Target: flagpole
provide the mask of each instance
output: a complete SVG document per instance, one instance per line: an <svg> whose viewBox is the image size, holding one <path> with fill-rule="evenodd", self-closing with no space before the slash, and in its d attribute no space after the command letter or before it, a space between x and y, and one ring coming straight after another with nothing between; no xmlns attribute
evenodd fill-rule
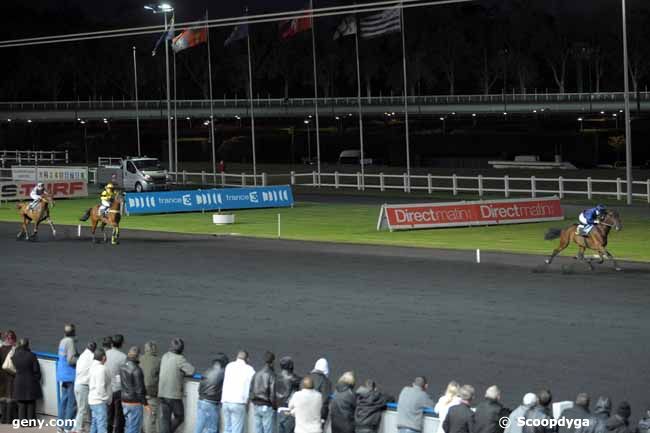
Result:
<svg viewBox="0 0 650 433"><path fill-rule="evenodd" d="M137 144L138 156L141 156L141 148L140 125L139 111L138 90L138 80L137 67L136 52L136 48L134 45L132 49L133 51L134 78L135 101L136 113Z"/></svg>
<svg viewBox="0 0 650 433"><path fill-rule="evenodd" d="M252 149L253 172L254 178L254 185L257 186L257 173L256 150L255 118L253 97L252 72L251 47L250 40L250 27L247 33L248 66L249 78L250 113L251 125ZM246 15L248 14L248 10L246 7Z"/></svg>
<svg viewBox="0 0 650 433"><path fill-rule="evenodd" d="M315 115L316 136L317 152L318 187L320 187L321 181L321 167L320 144L319 112L318 101L318 92L316 47L315 30L315 21L313 15L313 0L310 0L310 8L312 11L311 15L312 31L313 66L314 82L314 93Z"/></svg>
<svg viewBox="0 0 650 433"><path fill-rule="evenodd" d="M354 15L356 32L355 30L355 46L356 58L357 80L357 87L358 93L357 97L358 107L359 127L360 149L361 182L361 186L365 191L365 172L364 149L363 121L361 99L361 83L360 70L359 47L359 27L356 20L357 20L356 15Z"/></svg>
<svg viewBox="0 0 650 433"><path fill-rule="evenodd" d="M175 182L178 183L178 135L177 112L177 77L176 70L177 72L176 63L176 52L177 51L173 50L173 70L174 92L174 165L176 174L175 175Z"/></svg>
<svg viewBox="0 0 650 433"><path fill-rule="evenodd" d="M165 46L166 68L166 83L167 105L167 121L168 143L168 149L169 171L174 170L173 163L172 131L171 120L171 98L170 81L169 58L169 40L166 33L165 40ZM169 32L168 31L167 13L164 13L165 23L165 33Z"/></svg>
<svg viewBox="0 0 650 433"><path fill-rule="evenodd" d="M402 39L403 61L404 89L404 103L405 125L406 151L406 163L408 184L408 188L410 192L410 178L411 174L410 159L410 148L409 125L408 103L407 78L406 50L405 41L405 28L404 9L400 8L401 30Z"/></svg>
<svg viewBox="0 0 650 433"><path fill-rule="evenodd" d="M210 40L209 27L206 26L207 30L207 38L208 60L209 89L210 104L210 137L212 144L212 158L213 180L216 187L216 161L214 125L214 118L213 95L212 75L211 60L211 55ZM208 19L208 12L206 8L206 22Z"/></svg>

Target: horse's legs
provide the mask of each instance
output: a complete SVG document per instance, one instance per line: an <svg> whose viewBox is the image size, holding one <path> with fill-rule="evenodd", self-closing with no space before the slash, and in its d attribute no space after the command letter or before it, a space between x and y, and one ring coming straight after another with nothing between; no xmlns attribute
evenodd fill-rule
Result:
<svg viewBox="0 0 650 433"><path fill-rule="evenodd" d="M55 237L56 237L56 230L52 220L48 216L47 221L51 228L52 232L52 236Z"/></svg>
<svg viewBox="0 0 650 433"><path fill-rule="evenodd" d="M103 237L103 240L105 244L107 241L107 235L105 231L105 226L107 225L103 222L102 221L101 229Z"/></svg>
<svg viewBox="0 0 650 433"><path fill-rule="evenodd" d="M578 247L578 252L576 258L577 259L581 261L583 261L585 260L584 256L585 250L586 249L584 246L580 245Z"/></svg>
<svg viewBox="0 0 650 433"><path fill-rule="evenodd" d="M615 258L614 257L607 249L603 248L603 251L607 258L613 261L615 271L621 271L622 269L618 264Z"/></svg>
<svg viewBox="0 0 650 433"><path fill-rule="evenodd" d="M23 216L23 220L21 226L21 230L17 235L16 239L19 240L20 240L22 236L26 234L27 226L27 218Z"/></svg>
<svg viewBox="0 0 650 433"><path fill-rule="evenodd" d="M92 239L93 243L96 243L96 227L97 229L98 220L94 219L92 219L91 229L92 235Z"/></svg>
<svg viewBox="0 0 650 433"><path fill-rule="evenodd" d="M565 230L561 233L560 243L556 249L554 249L551 255L545 262L550 265L555 257L562 251L567 248L570 242L570 238L569 231Z"/></svg>

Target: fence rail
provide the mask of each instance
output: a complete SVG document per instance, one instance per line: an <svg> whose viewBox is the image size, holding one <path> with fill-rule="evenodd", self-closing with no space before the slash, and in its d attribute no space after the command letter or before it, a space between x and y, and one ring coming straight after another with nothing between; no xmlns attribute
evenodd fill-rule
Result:
<svg viewBox="0 0 650 433"><path fill-rule="evenodd" d="M47 164L52 165L58 163L69 164L69 155L67 150L63 151L32 151L10 150L0 150L0 167L5 167L9 163L16 165L31 164L35 165L42 164Z"/></svg>

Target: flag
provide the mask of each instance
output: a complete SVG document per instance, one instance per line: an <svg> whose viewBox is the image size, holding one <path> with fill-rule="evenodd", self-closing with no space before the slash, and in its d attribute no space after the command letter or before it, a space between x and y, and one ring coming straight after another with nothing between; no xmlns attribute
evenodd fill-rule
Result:
<svg viewBox="0 0 650 433"><path fill-rule="evenodd" d="M229 36L224 43L224 48L234 42L247 38L249 35L249 27L247 23L246 24L238 25L234 28L232 32Z"/></svg>
<svg viewBox="0 0 650 433"><path fill-rule="evenodd" d="M392 33L401 31L401 9L397 8L392 8L364 18L360 21L360 31L361 37L367 39L381 36Z"/></svg>
<svg viewBox="0 0 650 433"><path fill-rule="evenodd" d="M164 40L172 40L175 30L174 28L175 24L175 16L172 16L170 24L166 32L164 32L156 43L152 51L152 56L155 56L160 45L163 41Z"/></svg>
<svg viewBox="0 0 650 433"><path fill-rule="evenodd" d="M308 5L307 9L311 10L308 16L304 17L295 18L291 20L280 22L280 34L283 39L289 39L295 36L299 33L307 31L312 29L312 16L311 9Z"/></svg>
<svg viewBox="0 0 650 433"><path fill-rule="evenodd" d="M351 15L344 18L344 19L337 28L333 38L335 40L345 36L352 35L357 33L357 25L355 15Z"/></svg>
<svg viewBox="0 0 650 433"><path fill-rule="evenodd" d="M186 49L194 47L203 43L207 42L208 35L208 31L207 27L203 27L199 28L193 28L185 29L181 34L174 38L172 44L172 48L175 52L179 52Z"/></svg>

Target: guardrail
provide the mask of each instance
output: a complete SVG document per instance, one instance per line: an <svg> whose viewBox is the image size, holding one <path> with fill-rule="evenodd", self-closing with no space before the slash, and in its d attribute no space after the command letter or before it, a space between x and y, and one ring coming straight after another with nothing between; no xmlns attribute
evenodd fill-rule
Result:
<svg viewBox="0 0 650 433"><path fill-rule="evenodd" d="M29 164L37 165L40 164L46 164L53 165L60 162L67 164L69 163L69 155L67 150L63 151L32 151L10 150L0 150L0 166L5 167L7 163L13 163L18 165Z"/></svg>

